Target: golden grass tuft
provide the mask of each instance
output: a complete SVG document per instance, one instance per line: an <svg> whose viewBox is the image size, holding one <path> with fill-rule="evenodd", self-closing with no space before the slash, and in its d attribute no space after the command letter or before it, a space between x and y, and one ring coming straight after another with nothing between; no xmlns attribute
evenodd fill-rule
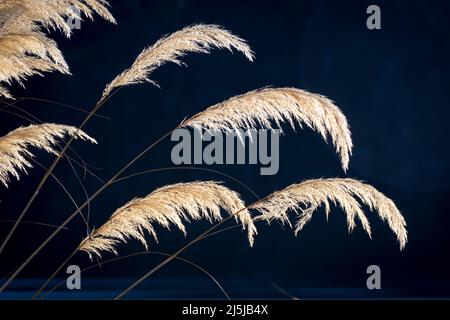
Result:
<svg viewBox="0 0 450 320"><path fill-rule="evenodd" d="M239 134L239 129L249 130L259 125L265 128L271 128L275 127L281 129L282 122L288 122L294 129L296 124L300 125L304 124L316 131L326 140L329 135L341 159L342 168L347 171L353 145L349 128L346 118L341 111L332 101L321 95L310 93L306 91L294 88L263 88L239 95L210 107L182 123L181 127L190 127L215 131L235 131Z"/></svg>
<svg viewBox="0 0 450 320"><path fill-rule="evenodd" d="M122 242L127 243L130 238L139 240L148 250L148 246L144 231L150 233L157 242L157 235L153 224L156 223L168 229L173 225L186 234L185 221L205 219L210 222L222 220L221 209L223 209L231 214L237 213L236 217L247 230L249 242L252 246L256 230L251 217L239 195L235 192L216 182L210 181L196 181L194 182L173 184L157 189L145 197L134 199L116 210L108 221L80 243L79 250L87 252L91 258L93 254L100 257L104 251L117 254L116 245Z"/></svg>
<svg viewBox="0 0 450 320"><path fill-rule="evenodd" d="M83 15L93 20L93 13L96 13L106 20L115 24L116 22L114 18L108 10L109 5L107 1L101 0L11 0L2 0L0 3L0 33L18 33L34 31L38 31L42 27L48 30L59 30L69 37L72 33L70 19L75 13L73 9L77 9Z"/></svg>
<svg viewBox="0 0 450 320"><path fill-rule="evenodd" d="M20 127L10 132L6 135L0 138L0 182L7 188L11 175L15 177L19 180L21 171L25 173L27 168L32 168L32 164L26 159L34 156L29 150L29 147L35 147L46 151L53 154L57 154L57 150L54 148L57 141L65 136L69 136L77 139L86 140L96 144L96 140L91 137L84 132L72 126L48 123L37 125L30 125L26 127Z"/></svg>
<svg viewBox="0 0 450 320"><path fill-rule="evenodd" d="M146 82L156 85L156 82L149 78L150 74L157 68L165 63L170 62L180 65L185 65L180 59L190 52L201 53L209 53L213 48L235 50L242 53L252 62L255 56L246 41L232 34L232 33L217 25L212 25L199 24L190 26L164 37L157 41L154 45L143 50L133 63L132 66L120 74L110 83L106 87L102 95L102 99L108 96L114 88Z"/></svg>
<svg viewBox="0 0 450 320"><path fill-rule="evenodd" d="M57 47L55 42L41 33L35 32L28 32L30 33L0 35L0 82L11 84L13 79L22 85L24 80L33 75L42 75L42 72L58 71L64 74L71 74L62 54ZM12 97L8 92L3 96Z"/></svg>
<svg viewBox="0 0 450 320"><path fill-rule="evenodd" d="M351 232L356 225L355 220L357 217L362 224L364 230L371 236L371 230L370 225L365 215L360 206L360 202L368 207L373 211L377 211L380 217L383 221L387 221L388 225L397 237L402 251L407 242L407 233L405 220L393 201L377 190L374 187L354 179L346 178L332 178L328 179L314 179L291 185L284 189L276 192L269 196L263 201L249 207L262 213L255 220L265 220L269 221L276 220L290 224L288 213L290 211L299 212L299 218L295 226L295 234L297 234L312 217L317 208L324 204L327 217L330 211L330 204L339 205L347 217L348 228Z"/></svg>
<svg viewBox="0 0 450 320"><path fill-rule="evenodd" d="M40 75L44 72L58 71L64 74L70 74L68 66L56 43L43 33L42 29L51 30L60 30L69 38L71 34L70 18L73 14L70 8L76 8L84 15L92 19L94 11L108 21L115 23L114 19L108 10L108 3L103 0L54 0L50 1L36 0L2 0L0 4L0 83L11 85L13 79L23 86L23 81L34 75ZM0 95L9 99L13 98L7 88L0 86Z"/></svg>

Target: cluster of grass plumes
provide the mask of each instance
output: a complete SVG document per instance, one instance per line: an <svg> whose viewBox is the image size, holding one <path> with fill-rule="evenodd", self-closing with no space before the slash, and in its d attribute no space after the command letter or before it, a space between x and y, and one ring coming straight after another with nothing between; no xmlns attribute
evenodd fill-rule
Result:
<svg viewBox="0 0 450 320"><path fill-rule="evenodd" d="M132 65L132 67L126 70L120 75L106 88L104 93L95 106L82 122L78 128L81 129L89 120L105 103L110 98L113 89L117 90L122 86L141 82L148 78L151 72L157 67L162 65L167 62L174 62L178 64L182 64L178 59L190 52L208 53L213 48L226 48L230 50L235 49L242 52L251 60L253 59L253 53L245 41L222 28L215 25L195 25L183 29L158 41L158 45L155 45L145 50ZM70 139L65 145L49 167L44 175L10 231L0 247L0 254L42 188L47 179L52 173L54 169L74 139ZM77 211L68 216L62 224L67 224L82 210L105 189L129 167L158 143L169 135L166 135L150 145L115 174L77 209ZM1 293L16 276L42 249L55 235L59 233L62 229L58 228L40 245L0 288Z"/></svg>
<svg viewBox="0 0 450 320"><path fill-rule="evenodd" d="M147 231L157 242L157 235L154 227L155 223L168 229L173 225L186 234L185 221L205 219L211 222L223 220L219 209L224 209L239 220L243 227L247 229L249 242L252 247L257 230L253 222L263 220L270 222L277 220L292 226L288 214L290 210L298 213L298 219L294 227L296 235L312 217L312 215L320 206L324 206L327 217L331 209L331 204L338 205L346 215L349 232L356 228L356 218L360 221L364 230L371 236L371 230L369 222L361 207L360 203L366 205L370 210L378 212L381 219L386 222L397 237L401 250L405 247L407 240L406 222L393 201L371 186L354 179L344 178L332 178L330 179L313 179L289 186L266 197L252 205L246 207L237 193L219 184L209 181L200 181L165 186L154 191L144 198L136 198L116 210L108 221L80 243L79 250L87 252L91 258L95 255L101 257L103 252L112 252L117 254L116 247L118 243L126 243L131 238L138 239L148 250L148 246L144 231ZM249 210L256 210L262 214L252 219Z"/></svg>
<svg viewBox="0 0 450 320"><path fill-rule="evenodd" d="M0 0L0 85L0 96L12 99L13 97L4 84L9 85L16 81L23 86L23 81L34 75L40 75L44 72L58 71L64 74L70 74L68 66L56 43L46 35L43 31L60 30L69 38L71 34L71 19L82 19L81 14L92 19L94 12L110 22L115 23L114 19L108 10L108 3L103 0L54 0L50 1L36 0Z"/></svg>
<svg viewBox="0 0 450 320"><path fill-rule="evenodd" d="M96 144L96 140L91 137L84 132L72 126L48 123L37 125L31 125L15 129L4 136L0 138L0 182L6 187L8 186L11 176L15 177L19 180L20 176L20 172L26 172L26 168L31 168L32 166L28 159L34 156L29 150L30 147L35 147L46 151L53 154L57 154L55 147L57 141L65 136L69 136L77 139L86 140Z"/></svg>
<svg viewBox="0 0 450 320"><path fill-rule="evenodd" d="M134 199L116 210L108 221L99 228L93 231L91 235L84 239L78 249L87 252L90 256L94 254L101 257L103 251L117 253L115 246L122 242L126 243L131 238L138 239L148 250L148 246L144 231L148 232L157 242L157 235L153 224L157 224L168 229L173 225L186 234L185 223L194 220L206 219L210 222L222 220L221 209L231 214L236 213L236 217L247 231L249 244L253 245L256 228L249 213L239 195L233 191L219 183L211 181L194 181L196 182L174 184L157 189L145 197Z"/></svg>
<svg viewBox="0 0 450 320"><path fill-rule="evenodd" d="M288 214L291 210L299 215L293 229L296 235L311 218L318 207L323 206L328 216L332 204L339 205L346 216L349 230L354 230L357 218L371 237L370 224L362 209L362 204L378 213L396 235L402 250L407 242L406 222L394 202L371 186L356 180L335 178L310 180L287 187L246 206L237 193L219 183L211 181L198 181L164 186L141 198L135 198L116 210L103 225L89 234L37 292L36 296L77 252L84 251L91 257L101 258L105 252L117 253L117 246L132 239L138 240L148 249L148 234L157 242L156 225L168 229L173 226L186 234L186 223L204 219L215 224L158 265L119 296L134 288L138 283L173 259L191 245L206 238L220 225L234 218L246 230L249 243L252 247L257 230L253 221L264 220L269 222L276 220L292 226ZM215 48L241 53L252 62L255 56L245 40L216 25L199 24L187 27L162 38L141 52L129 68L118 75L105 87L100 99L77 128L58 124L33 125L19 128L0 138L0 182L7 187L12 176L19 179L19 174L31 166L30 159L33 155L28 148L36 147L57 155L49 167L12 228L0 247L0 254L47 179L74 139L96 141L81 130L88 121L120 87L146 82L157 85L151 76L155 69L167 63L184 64L182 58L189 53L208 53ZM294 88L264 88L242 94L212 106L184 121L174 128L188 127L200 130L234 132L240 135L240 131L259 127L281 129L286 122L293 128L306 126L317 132L326 140L330 139L339 156L343 170L347 172L353 146L348 122L341 110L329 99L321 95ZM68 74L69 68L55 42L49 38L46 32L57 29L70 38L71 28L68 19L76 15L93 18L94 12L110 22L115 23L105 0L0 0L0 96L13 98L5 86L17 80L21 85L30 76L55 71ZM126 177L122 176L134 163L161 141L172 134L172 130L151 144L121 168L68 217L61 224L12 274L0 287L1 293L43 248L76 216L110 185ZM56 147L57 140L69 135L69 140L60 151ZM222 217L222 210L230 214ZM257 216L252 218L252 210Z"/></svg>

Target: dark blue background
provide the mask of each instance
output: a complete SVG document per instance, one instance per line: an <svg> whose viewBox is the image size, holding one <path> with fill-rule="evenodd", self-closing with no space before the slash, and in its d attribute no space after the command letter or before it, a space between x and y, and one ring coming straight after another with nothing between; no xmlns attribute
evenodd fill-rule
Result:
<svg viewBox="0 0 450 320"><path fill-rule="evenodd" d="M213 23L222 25L247 40L256 54L256 62L250 63L241 55L216 50L210 55L190 55L184 59L189 68L167 65L157 70L152 76L162 88L140 85L123 89L100 110L111 120L93 118L85 130L99 140L99 146L78 143L74 145L86 162L96 167L95 173L106 180L143 148L185 118L215 103L246 91L269 85L297 87L329 96L342 108L350 123L355 147L348 176L368 181L394 200L406 218L410 240L402 253L391 231L375 214L367 213L373 226L373 241L359 228L348 235L344 214L335 208L327 224L322 209L297 237L275 224L269 227L261 225L254 249L249 249L244 234L236 229L211 238L192 247L183 256L197 262L217 277L232 297L285 297L274 289L272 282L299 297L445 297L450 294L449 225L449 167L448 130L450 2L446 1L164 1L110 1L119 26L109 25L97 17L95 23L85 21L70 41L53 32L71 68L72 77L54 74L28 81L24 90L14 86L14 95L51 99L89 109L96 103L106 83L131 64L139 52L162 36L194 23ZM296 133L288 129L280 142L280 172L275 176L260 176L258 166L217 166L213 168L239 178L261 196L307 178L344 176L333 148L309 129ZM146 175L114 185L93 202L90 209L92 225L100 226L117 207L135 196L143 196L160 185L197 179L225 179L215 174L189 171L173 171ZM156 274L140 297L163 298L201 297L216 298L221 294L194 269L175 261ZM161 257L144 256L90 270L83 276L98 280L83 283L86 288L108 288L106 294L83 291L84 297L110 297L157 263ZM22 278L45 277L73 250L86 233L81 219L76 219L21 274ZM0 270L4 275L24 260L52 230L43 227L22 225L0 258ZM25 219L58 224L73 210L73 205L53 181L49 181ZM42 170L36 167L7 189L1 188L1 219L15 219L42 175ZM44 121L79 125L83 114L46 103L24 101L17 104ZM173 144L166 140L134 166L129 172L171 166L170 151ZM171 253L187 241L182 234L160 229L159 244L152 244L152 249ZM84 200L82 191L66 163L61 162L56 172L81 204ZM383 291L371 292L365 289L366 267L372 264L381 266ZM382 30L371 31L366 28L366 7L375 2L382 9ZM0 116L1 135L26 122L7 113ZM188 227L188 240L205 229L208 224L196 223ZM252 194L226 178L227 185L242 193L247 202L253 201ZM88 176L84 183L90 195L101 185ZM120 247L121 254L144 250L138 243ZM41 281L19 283L19 291L35 289ZM86 255L80 254L73 261L83 267L91 264ZM38 152L38 160L48 165L52 157ZM3 237L12 225L2 222L0 232Z"/></svg>

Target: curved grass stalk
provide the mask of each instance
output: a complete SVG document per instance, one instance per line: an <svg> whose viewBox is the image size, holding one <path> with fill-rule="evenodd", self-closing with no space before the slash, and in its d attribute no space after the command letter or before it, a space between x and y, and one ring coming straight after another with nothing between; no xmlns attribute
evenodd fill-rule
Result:
<svg viewBox="0 0 450 320"><path fill-rule="evenodd" d="M82 189L86 199L89 199L88 194L86 189L84 185L77 172L72 163L72 158L66 155L67 160L69 165ZM87 234L90 234L89 220L90 214L90 204L87 205L87 210L86 219L82 213L80 213L80 214L85 222L86 226L86 230ZM41 120L30 113L18 107L13 104L11 104L12 107L19 110L35 120L40 124L45 126ZM36 122L30 119L28 119L32 124L36 124ZM79 157L77 153L71 148L69 149L76 154ZM84 166L85 173L87 171L86 166ZM60 147L58 143L55 144L59 147ZM24 118L26 117L21 117ZM82 161L81 157L80 158Z"/></svg>
<svg viewBox="0 0 450 320"><path fill-rule="evenodd" d="M78 161L72 157L66 154L65 157L72 162L84 170L84 178L86 175L86 173L88 173L97 180L102 183L106 182L98 176L89 169L86 167L92 167L92 166L86 163L78 154L73 148L69 148L69 149L81 162ZM0 112L1 112L13 115L23 119L33 124L37 124L33 120L29 118L14 112L0 108ZM61 149L61 146L58 144L56 144L57 147ZM39 123L43 124L42 123L41 120Z"/></svg>
<svg viewBox="0 0 450 320"><path fill-rule="evenodd" d="M62 149L57 155L53 161L40 181L37 187L22 211L17 220L6 237L3 241L0 247L0 254L3 252L4 248L7 244L15 231L18 225L23 218L48 178L58 163L60 159L64 156L67 151L72 143L76 139L73 137L71 137ZM109 98L104 99L104 100L97 104L91 112L77 128L77 133L81 130L93 115ZM4 289L0 288L1 293Z"/></svg>
<svg viewBox="0 0 450 320"><path fill-rule="evenodd" d="M191 261L187 259L180 257L175 258L180 261L184 262L194 267L199 270L203 273L207 275L216 285L225 296L227 300L230 300L230 297L224 289L216 279L205 269ZM102 265L107 264L121 260L126 259L140 255L149 255L154 254L168 257L170 254L162 252L156 251L147 252L149 251L140 252L118 257L113 258L103 261L102 260ZM65 279L55 285L48 291L39 298L39 300L42 300L64 283L65 283ZM96 262L90 266L83 269L79 272L85 272L89 270L99 266Z"/></svg>
<svg viewBox="0 0 450 320"><path fill-rule="evenodd" d="M19 97L19 99L11 103L5 102L0 102L6 105L0 108L0 112L7 113L16 116L25 120L32 124L44 124L40 119L23 109L17 106L17 103L21 101ZM88 173L100 182L105 183L104 181L91 171L87 167L98 169L86 163L81 157L73 148L69 147L69 150L82 162L80 163L71 157L67 155L65 156L76 164L84 169L84 173L83 178L84 179L86 175L86 171ZM16 109L26 114L28 116L24 116L20 114L6 110L6 109L10 107ZM52 102L56 104L61 104L50 100L46 100L44 101ZM57 145L61 150L61 147L58 143ZM76 107L71 107L76 109ZM78 109L81 111L83 109ZM25 100L26 98L22 98Z"/></svg>
<svg viewBox="0 0 450 320"><path fill-rule="evenodd" d="M83 162L84 166L80 164L73 158L67 155L65 155L69 165L74 173L85 195L86 199L88 199L88 195L86 190L72 163L73 161L78 165L82 166L84 170L88 172L97 179L103 183L105 182L89 170L86 167L85 163L77 153L71 148L69 149ZM28 117L6 110L3 108L0 109L1 112L6 112L26 120L33 124L37 124L38 123L44 126L45 131L45 124L39 119L30 113L16 106L14 102L12 103L5 103L8 105L5 107L12 107L20 111L25 113ZM80 214L84 221L86 225L88 235L90 233L89 222L89 217L90 205L88 204L87 212L87 217L86 219L80 210ZM32 158L29 158L28 161L34 161L43 167L40 163L36 161ZM60 144L56 142L55 145L60 148ZM45 171L47 169L44 166ZM16 220L13 221L16 223ZM28 118L31 117L32 119ZM77 206L74 207L78 208Z"/></svg>
<svg viewBox="0 0 450 320"><path fill-rule="evenodd" d="M22 224L36 225L41 226L53 228L57 228L58 226L59 225L54 225L52 224L35 221L22 220L21 223ZM0 219L0 223L15 223L16 220L8 219ZM69 228L64 228L67 229Z"/></svg>
<svg viewBox="0 0 450 320"><path fill-rule="evenodd" d="M89 114L90 111L84 109L79 107L74 106L70 104L65 103L52 100L48 99L32 97L17 97L17 100L13 101L12 104L27 100L43 102L48 103L66 108L67 109L77 111L82 113ZM105 115L99 113L95 113L97 114L94 114L94 117L102 118L108 120L112 119L111 118Z"/></svg>
<svg viewBox="0 0 450 320"><path fill-rule="evenodd" d="M120 182L138 176L150 173L162 172L166 171L177 170L193 170L209 172L217 174L225 177L240 185L250 192L256 199L260 198L256 192L246 184L240 180L230 175L224 173L217 170L206 168L197 167L191 166L174 166L172 167L167 167L145 170L116 179L112 182L115 183Z"/></svg>
<svg viewBox="0 0 450 320"><path fill-rule="evenodd" d="M171 255L166 259L140 278L114 298L114 300L120 300L124 296L131 291L140 284L146 279L174 259L191 246L205 238L211 232L215 230L233 217L234 214L240 214L240 210L235 213L225 218L208 229L193 240L187 244Z"/></svg>
<svg viewBox="0 0 450 320"><path fill-rule="evenodd" d="M83 162L83 166L79 163L73 158L66 154L65 157L68 163L75 175L87 199L88 197L86 189L83 184L74 167L72 163L73 162L81 167L90 174L101 182L103 183L105 182L87 168L83 160L71 147L70 150ZM12 103L7 105L10 106L28 114L33 120L27 117L4 109L0 109L1 112L6 112L26 120L34 124L36 123L33 119L38 120L37 121L42 124L41 120L29 113L16 106ZM90 232L89 221L89 215L90 207L88 204L88 215L86 219L80 210L80 215L86 225L87 234L91 233ZM75 208L78 208L77 204L74 201L70 194L67 190L57 178L52 174L52 176L69 196L74 204L75 204ZM35 159L31 158L28 160L33 162L42 168L46 171L47 169ZM12 223L16 224L18 220L12 220ZM56 143L55 145L60 148L60 144Z"/></svg>
<svg viewBox="0 0 450 320"><path fill-rule="evenodd" d="M87 206L88 202L90 202L94 199L107 188L112 184L114 180L120 176L123 173L133 164L146 153L154 147L159 144L159 142L163 140L170 135L172 130L161 137L135 157L133 160L126 165L120 170L108 181L103 185L86 201L75 211L63 221L59 228L49 235L46 240L37 247L33 252L21 265L0 288L0 293L4 291L15 278L25 267L65 226L77 216L77 214ZM48 174L52 173L47 169Z"/></svg>
<svg viewBox="0 0 450 320"><path fill-rule="evenodd" d="M279 286L276 284L272 282L272 285L278 292L287 297L291 300L301 300L297 297L292 295L284 289Z"/></svg>
<svg viewBox="0 0 450 320"><path fill-rule="evenodd" d="M51 176L63 190L68 196L74 205L77 210L79 207L76 202L75 200L68 190L60 180L52 173ZM44 170L46 170L46 167L39 162L33 159L29 159ZM87 227L88 229L89 227L89 226L88 222L82 213L80 215ZM69 228L64 228L67 229Z"/></svg>

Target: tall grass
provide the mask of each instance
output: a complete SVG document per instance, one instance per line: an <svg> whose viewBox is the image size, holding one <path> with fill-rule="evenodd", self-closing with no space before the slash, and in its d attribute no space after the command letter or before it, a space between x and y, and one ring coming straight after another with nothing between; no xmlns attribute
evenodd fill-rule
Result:
<svg viewBox="0 0 450 320"><path fill-rule="evenodd" d="M174 34L175 35L165 37L158 41L156 45L143 51L137 58L131 67L125 71L106 86L105 90L101 97L92 110L77 128L81 130L95 113L106 103L113 93L113 89L119 90L123 85L140 83L145 80L156 67L168 62L182 63L178 59L189 51L207 53L213 48L233 48L244 53L249 59L253 58L250 48L244 41L225 30L214 25L194 25ZM41 180L20 215L0 247L0 254L12 236L20 222L23 218L48 178L73 141L75 139L71 138L62 149L51 164ZM161 47L172 53L159 54ZM197 42L192 40L193 34L197 36L199 40Z"/></svg>
<svg viewBox="0 0 450 320"><path fill-rule="evenodd" d="M174 226L186 234L186 222L203 219L216 223L145 274L120 294L117 299L121 298L192 245L217 232L216 228L234 217L247 232L248 241L252 247L257 230L254 221L279 221L293 227L296 235L312 217L317 208L323 205L328 216L331 205L339 205L346 216L349 230L353 230L358 219L366 233L371 236L370 222L362 210L362 204L378 213L382 220L386 221L396 236L402 250L407 242L406 222L393 201L368 184L349 178L307 180L275 192L246 206L237 193L221 184L210 181L198 181L164 186L143 197L133 199L117 209L101 227L91 232L46 281L33 297L37 298L50 281L77 252L85 251L92 257L101 258L105 252L117 253L116 245L136 239L148 248L147 233L157 240L155 224L167 228ZM123 166L60 224L9 277L0 288L1 293L46 245L95 199L115 182L130 178L141 173L123 176L124 172L178 128L230 132L240 129L267 128L282 128L285 123L294 128L305 125L320 134L325 141L330 139L340 159L342 169L347 172L353 147L349 125L341 109L325 96L294 88L262 88L232 97L209 107L187 119L150 144ZM0 182L7 187L12 175L19 179L19 173L31 167L29 147L37 147L56 155L0 247L1 253L49 177L74 140L79 139L96 141L81 130L91 118L122 87L146 82L158 86L152 75L153 71L167 63L184 64L182 58L189 53L207 53L216 48L242 53L249 61L254 61L254 54L245 40L218 25L197 24L182 29L164 37L142 51L130 66L107 84L96 104L77 127L54 124L31 125L19 128L0 138ZM0 97L14 99L7 86L17 81L21 86L28 77L54 71L69 74L69 68L56 44L48 35L49 30L60 30L69 38L72 32L66 19L72 14L66 10L70 6L92 20L94 12L111 23L116 23L105 0L56 0L52 3L35 0L5 0L0 2ZM60 151L54 148L56 141L66 135L70 138ZM296 214L297 220L293 225L288 212ZM230 215L223 219L221 210L227 211Z"/></svg>

